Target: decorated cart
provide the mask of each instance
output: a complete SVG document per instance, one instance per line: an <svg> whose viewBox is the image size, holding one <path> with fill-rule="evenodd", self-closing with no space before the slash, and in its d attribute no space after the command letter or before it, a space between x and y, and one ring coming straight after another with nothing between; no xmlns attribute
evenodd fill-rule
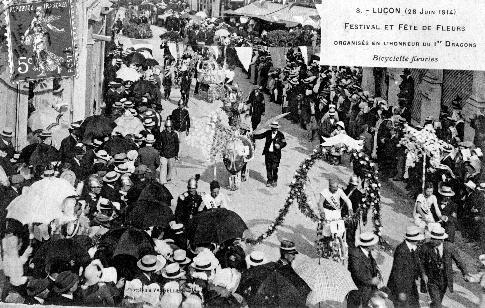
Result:
<svg viewBox="0 0 485 308"><path fill-rule="evenodd" d="M207 91L207 101L211 103L215 100L225 98L226 90L224 86L224 82L226 77L226 72L222 69L220 67L215 60L209 60L202 63L202 69L198 71L199 77L199 81L201 84L201 90Z"/></svg>

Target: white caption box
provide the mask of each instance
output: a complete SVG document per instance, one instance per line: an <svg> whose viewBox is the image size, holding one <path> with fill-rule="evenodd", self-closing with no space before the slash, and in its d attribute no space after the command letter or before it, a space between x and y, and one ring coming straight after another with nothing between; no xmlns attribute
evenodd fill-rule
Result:
<svg viewBox="0 0 485 308"><path fill-rule="evenodd" d="M321 55L321 64L328 65L442 69L477 70L485 70L485 1L481 0L390 0L325 0L317 9L321 17L322 32Z"/></svg>

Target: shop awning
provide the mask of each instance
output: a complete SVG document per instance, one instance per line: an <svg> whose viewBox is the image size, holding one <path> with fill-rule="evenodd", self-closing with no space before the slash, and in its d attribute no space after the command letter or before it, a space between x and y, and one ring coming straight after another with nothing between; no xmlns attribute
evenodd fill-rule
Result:
<svg viewBox="0 0 485 308"><path fill-rule="evenodd" d="M273 3L264 1L257 1L236 10L229 10L225 12L227 14L252 17L261 19L269 22L282 23L288 26L295 26L299 24L304 25L308 25L316 28L320 28L320 17L317 12L316 8L301 6L293 4L285 5L277 3Z"/></svg>

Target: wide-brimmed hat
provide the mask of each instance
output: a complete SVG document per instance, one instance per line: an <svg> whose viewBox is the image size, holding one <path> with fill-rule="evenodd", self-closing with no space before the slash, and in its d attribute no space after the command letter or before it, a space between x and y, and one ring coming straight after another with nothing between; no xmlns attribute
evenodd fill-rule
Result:
<svg viewBox="0 0 485 308"><path fill-rule="evenodd" d="M125 164L121 164L117 166L116 165L114 169L116 173L122 174L129 173L129 169L127 165Z"/></svg>
<svg viewBox="0 0 485 308"><path fill-rule="evenodd" d="M336 125L342 127L340 128L345 129L345 125L343 121L338 121L336 124Z"/></svg>
<svg viewBox="0 0 485 308"><path fill-rule="evenodd" d="M278 122L277 121L273 121L270 125L271 128L280 128L280 126Z"/></svg>
<svg viewBox="0 0 485 308"><path fill-rule="evenodd" d="M42 175L42 178L54 177L55 173L55 171L51 169L47 169L49 170L45 170Z"/></svg>
<svg viewBox="0 0 485 308"><path fill-rule="evenodd" d="M142 270L142 271L149 272L157 271L161 269L165 266L166 262L166 261L163 257L161 258L157 258L157 256L153 255L146 255L140 259L137 263L138 268Z"/></svg>
<svg viewBox="0 0 485 308"><path fill-rule="evenodd" d="M447 196L450 197L455 195L455 194L450 186L444 185L442 186L441 186L438 192L443 196Z"/></svg>
<svg viewBox="0 0 485 308"><path fill-rule="evenodd" d="M95 155L96 157L104 160L108 160L107 161L111 159L111 158L107 152L108 151L102 150L100 150L95 153Z"/></svg>
<svg viewBox="0 0 485 308"><path fill-rule="evenodd" d="M63 272L62 272L56 277L53 288L53 291L59 294L62 294L70 290L75 284L79 282L79 276L75 274L70 271L65 271Z"/></svg>
<svg viewBox="0 0 485 308"><path fill-rule="evenodd" d="M177 279L183 276L184 276L185 272L181 269L179 263L171 263L164 268L162 272L162 277L169 279Z"/></svg>
<svg viewBox="0 0 485 308"><path fill-rule="evenodd" d="M13 130L10 128L4 128L0 133L0 135L4 137L9 138L13 137Z"/></svg>
<svg viewBox="0 0 485 308"><path fill-rule="evenodd" d="M103 181L109 183L110 183L114 182L118 180L120 176L120 174L115 171L111 171L107 173L106 174L103 178Z"/></svg>
<svg viewBox="0 0 485 308"><path fill-rule="evenodd" d="M153 119L149 118L147 118L143 121L143 125L147 127L150 127L155 126L155 121L154 123Z"/></svg>
<svg viewBox="0 0 485 308"><path fill-rule="evenodd" d="M213 270L216 266L217 265L213 263L211 258L210 258L206 255L200 256L200 255L196 257L191 265L191 267L192 267L197 270L202 271L208 271Z"/></svg>
<svg viewBox="0 0 485 308"><path fill-rule="evenodd" d="M443 146L442 151L444 152L448 152L448 153L453 151L453 146L451 145L447 144Z"/></svg>
<svg viewBox="0 0 485 308"><path fill-rule="evenodd" d="M173 233L174 234L182 234L183 232L184 225L180 223L175 223L170 226Z"/></svg>
<svg viewBox="0 0 485 308"><path fill-rule="evenodd" d="M34 279L29 281L26 288L27 290L27 294L30 296L36 296L40 294L46 290L51 286L51 282L49 278L45 278L43 279Z"/></svg>
<svg viewBox="0 0 485 308"><path fill-rule="evenodd" d="M123 107L128 109L134 107L134 103L131 101L127 100L123 102Z"/></svg>
<svg viewBox="0 0 485 308"><path fill-rule="evenodd" d="M406 230L405 239L411 241L420 241L424 240L424 235L419 227L415 225L410 225L412 226L408 226Z"/></svg>
<svg viewBox="0 0 485 308"><path fill-rule="evenodd" d="M103 141L99 139L95 138L92 143L93 143L93 146L96 147L101 147L103 145Z"/></svg>
<svg viewBox="0 0 485 308"><path fill-rule="evenodd" d="M116 108L121 108L123 107L123 103L119 101L115 101L117 102L114 102L113 107Z"/></svg>
<svg viewBox="0 0 485 308"><path fill-rule="evenodd" d="M298 252L296 249L295 243L291 241L287 240L282 240L280 244L280 250L285 252L286 253L294 254L298 254Z"/></svg>
<svg viewBox="0 0 485 308"><path fill-rule="evenodd" d="M432 239L443 240L447 238L448 238L448 234L446 234L445 230L441 226L437 226L433 228L432 229L430 232L430 238Z"/></svg>
<svg viewBox="0 0 485 308"><path fill-rule="evenodd" d="M177 262L178 264L185 265L190 263L191 261L191 259L187 257L187 253L185 250L181 249L178 249L174 251L173 256L172 258L173 262Z"/></svg>
<svg viewBox="0 0 485 308"><path fill-rule="evenodd" d="M481 191L485 191L485 182L483 182L479 184L477 188L477 189Z"/></svg>
<svg viewBox="0 0 485 308"><path fill-rule="evenodd" d="M47 138L52 137L52 133L51 132L47 130L43 130L39 135L40 138Z"/></svg>
<svg viewBox="0 0 485 308"><path fill-rule="evenodd" d="M260 251L252 251L250 255L246 256L246 263L248 267L253 266L257 266L262 265L267 263L267 261L266 257L264 253Z"/></svg>
<svg viewBox="0 0 485 308"><path fill-rule="evenodd" d="M122 163L126 162L127 157L125 153L119 153L114 155L114 162L117 163Z"/></svg>
<svg viewBox="0 0 485 308"><path fill-rule="evenodd" d="M361 246L366 247L376 245L379 241L379 239L377 235L371 232L364 232L359 235L358 244L358 246Z"/></svg>
<svg viewBox="0 0 485 308"><path fill-rule="evenodd" d="M334 108L329 108L328 114L331 115L336 115L336 109Z"/></svg>
<svg viewBox="0 0 485 308"><path fill-rule="evenodd" d="M154 135L150 134L148 134L145 139L145 142L151 144L156 142Z"/></svg>

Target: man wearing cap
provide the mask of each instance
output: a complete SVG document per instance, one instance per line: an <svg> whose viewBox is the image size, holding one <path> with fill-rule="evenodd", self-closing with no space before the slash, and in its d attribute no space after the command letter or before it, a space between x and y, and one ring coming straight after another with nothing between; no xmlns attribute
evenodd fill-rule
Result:
<svg viewBox="0 0 485 308"><path fill-rule="evenodd" d="M159 179L161 184L165 184L172 180L172 173L175 167L175 161L178 160L179 148L179 141L178 134L173 131L172 121L168 119L165 123L165 129L161 132L160 137L161 144L160 153L160 159L161 163L160 168L160 177Z"/></svg>
<svg viewBox="0 0 485 308"><path fill-rule="evenodd" d="M0 157L4 157L8 160L12 158L14 153L15 153L15 149L12 142L13 134L13 130L10 128L4 128L0 133ZM2 152L4 153L2 156Z"/></svg>
<svg viewBox="0 0 485 308"><path fill-rule="evenodd" d="M265 99L264 95L261 90L261 87L257 87L259 88L254 89L249 96L248 101L248 102L250 106L250 113L251 117L252 129L255 130L261 121L261 117L265 114Z"/></svg>
<svg viewBox="0 0 485 308"><path fill-rule="evenodd" d="M270 124L271 130L258 134L253 135L253 139L261 139L265 138L265 145L263 150L263 154L265 157L265 163L267 174L267 180L266 187L272 187L270 186L276 187L278 178L278 170L281 158L281 150L287 145L284 134L278 130L280 126L276 121Z"/></svg>
<svg viewBox="0 0 485 308"><path fill-rule="evenodd" d="M198 193L197 188L198 186L196 178L191 178L188 182L187 187L187 191L182 194L178 197L177 204L175 211L175 218L177 222L187 225L190 219L197 213L200 206L202 202L202 196Z"/></svg>
<svg viewBox="0 0 485 308"><path fill-rule="evenodd" d="M190 118L189 111L185 108L185 104L181 99L178 104L178 108L174 109L171 115L171 118L173 125L174 130L181 133L185 132L187 136L189 135L190 125Z"/></svg>
<svg viewBox="0 0 485 308"><path fill-rule="evenodd" d="M391 297L396 307L420 307L419 302L419 295L416 280L421 277L423 273L420 265L418 253L418 244L425 239L421 229L414 225L407 227L404 241L396 247L394 254L393 263L387 286L391 291Z"/></svg>
<svg viewBox="0 0 485 308"><path fill-rule="evenodd" d="M442 307L442 300L447 290L453 291L453 269L452 262L455 261L455 263L462 273L466 281L470 278L468 270L459 253L457 248L452 243L444 241L448 236L443 228L438 226L430 230L430 241L425 243L422 247L420 258L425 275L425 279L431 300L431 307Z"/></svg>
<svg viewBox="0 0 485 308"><path fill-rule="evenodd" d="M305 301L307 296L311 291L311 289L308 285L295 271L292 266L293 261L298 253L294 242L287 240L282 240L280 244L280 259L276 262L276 266L279 272L280 272L291 281L292 281L295 287L297 287L301 295L302 296L297 297ZM286 307L303 307L307 306L305 302L297 302L281 303L280 301L279 305Z"/></svg>
<svg viewBox="0 0 485 308"><path fill-rule="evenodd" d="M69 136L65 137L61 142L61 144L59 149L61 161L65 161L69 159L74 157L73 151L75 146L80 142L80 132L81 122L82 121L72 122L69 128Z"/></svg>
<svg viewBox="0 0 485 308"><path fill-rule="evenodd" d="M377 287L381 281L380 274L377 264L372 254L372 253L376 248L379 241L378 236L371 232L365 232L360 234L357 243L357 247L349 249L348 266L352 278L360 293L361 302L364 306L368 302L373 292L377 291Z"/></svg>

